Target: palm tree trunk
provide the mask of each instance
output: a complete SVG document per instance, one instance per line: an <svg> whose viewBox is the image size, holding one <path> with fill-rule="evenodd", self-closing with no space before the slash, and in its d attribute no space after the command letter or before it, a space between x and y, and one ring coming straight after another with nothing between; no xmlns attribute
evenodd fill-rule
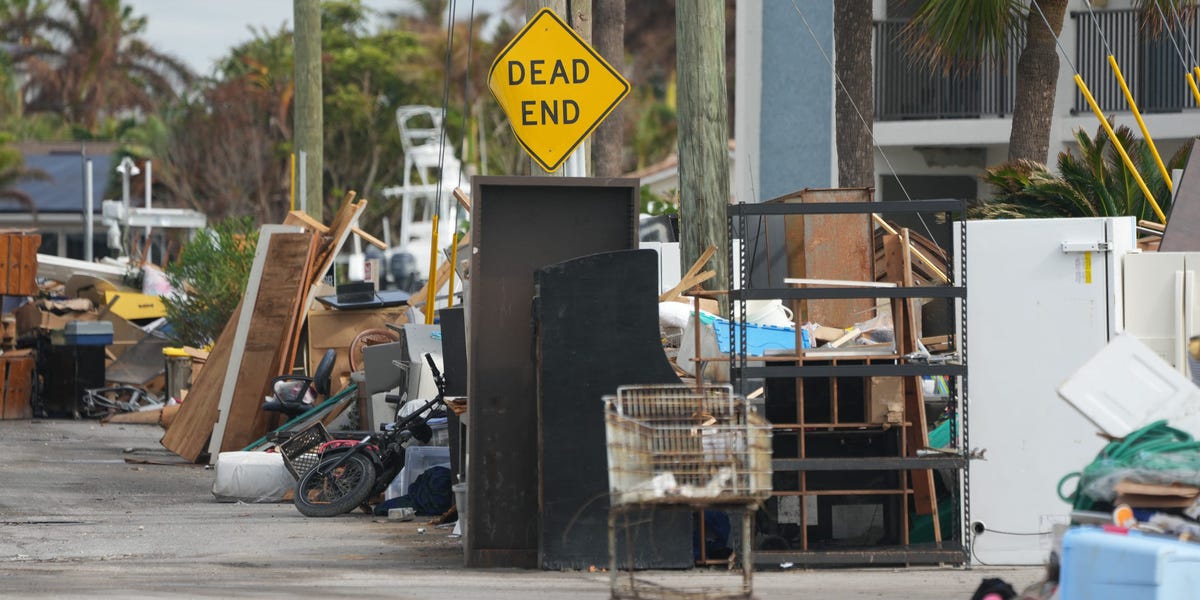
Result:
<svg viewBox="0 0 1200 600"><path fill-rule="evenodd" d="M1025 159L1044 164L1049 161L1049 139L1054 110L1055 91L1059 68L1056 39L1062 28L1068 0L1034 0L1030 7L1026 27L1026 45L1018 62L1016 92L1009 146L1009 160ZM1047 27L1047 21L1053 30Z"/></svg>
<svg viewBox="0 0 1200 600"><path fill-rule="evenodd" d="M838 184L842 187L874 187L874 160L872 134L873 112L872 49L872 0L842 0L834 4L834 31L837 74L842 83L836 89L836 131L838 166Z"/></svg>
<svg viewBox="0 0 1200 600"><path fill-rule="evenodd" d="M618 71L623 70L624 61L625 0L594 0L593 9L593 33L596 50ZM595 131L592 146L593 174L598 177L615 177L622 175L622 156L624 121L624 110L618 105Z"/></svg>

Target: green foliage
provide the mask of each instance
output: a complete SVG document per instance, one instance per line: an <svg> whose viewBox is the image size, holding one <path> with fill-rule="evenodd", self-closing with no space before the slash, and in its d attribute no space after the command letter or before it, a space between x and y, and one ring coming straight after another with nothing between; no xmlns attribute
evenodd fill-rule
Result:
<svg viewBox="0 0 1200 600"><path fill-rule="evenodd" d="M1101 127L1093 138L1082 128L1075 133L1079 154L1069 150L1059 153L1056 174L1040 163L1022 160L1012 161L987 169L982 178L997 189L994 197L969 211L970 218L1033 218L1111 216L1130 216L1155 221L1159 219L1105 131ZM1145 141L1135 137L1127 126L1119 126L1114 132L1163 212L1169 214L1172 196ZM1186 162L1191 144L1186 144L1166 162L1168 170L1182 168Z"/></svg>
<svg viewBox="0 0 1200 600"><path fill-rule="evenodd" d="M655 216L671 214L678 214L678 190L672 190L671 194L671 198L664 197L651 191L649 186L643 185L640 189L640 213Z"/></svg>
<svg viewBox="0 0 1200 600"><path fill-rule="evenodd" d="M243 295L254 257L258 234L251 217L225 220L206 230L185 246L178 261L167 265L166 272L168 280L177 292L176 296L162 297L173 332L171 342L200 348L215 340L231 317Z"/></svg>

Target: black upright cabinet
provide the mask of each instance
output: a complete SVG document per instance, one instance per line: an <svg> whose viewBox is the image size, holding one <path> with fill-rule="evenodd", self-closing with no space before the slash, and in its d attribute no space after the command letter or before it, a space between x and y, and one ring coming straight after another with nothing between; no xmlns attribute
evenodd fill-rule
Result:
<svg viewBox="0 0 1200 600"><path fill-rule="evenodd" d="M105 383L105 345L67 345L45 344L38 350L44 354L44 360L40 362L43 385L41 396L41 416L56 417L79 417L82 399L87 389L104 387Z"/></svg>

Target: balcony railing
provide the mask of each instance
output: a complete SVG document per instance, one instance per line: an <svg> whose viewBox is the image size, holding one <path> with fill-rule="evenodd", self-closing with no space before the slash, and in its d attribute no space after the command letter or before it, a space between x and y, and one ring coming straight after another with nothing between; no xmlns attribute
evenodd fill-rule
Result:
<svg viewBox="0 0 1200 600"><path fill-rule="evenodd" d="M1184 109L1197 107L1185 79L1186 69L1179 54L1188 57L1189 49L1200 49L1200 15L1195 11L1182 15L1186 41L1177 34L1175 44L1163 29L1161 17L1154 11L1146 13L1131 9L1095 11L1095 20L1085 11L1070 14L1077 30L1076 67L1102 110L1107 113L1131 111L1107 60L1110 51L1116 60L1140 110L1144 113L1180 112ZM1091 112L1081 93L1076 91L1074 106L1075 112ZM1174 24L1173 14L1167 13L1167 18Z"/></svg>
<svg viewBox="0 0 1200 600"><path fill-rule="evenodd" d="M875 118L879 121L919 119L950 119L1003 117L1011 114L1015 96L1016 66L1024 40L1024 35L1013 36L1003 61L988 61L974 69L956 69L945 75L918 63L912 59L900 40L901 32L907 20L885 20L875 22Z"/></svg>

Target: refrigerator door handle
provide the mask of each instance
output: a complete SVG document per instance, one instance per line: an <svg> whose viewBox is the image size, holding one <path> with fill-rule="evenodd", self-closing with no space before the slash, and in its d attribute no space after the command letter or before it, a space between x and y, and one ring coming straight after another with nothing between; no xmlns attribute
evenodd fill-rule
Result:
<svg viewBox="0 0 1200 600"><path fill-rule="evenodd" d="M1191 364L1190 347L1190 339L1195 333L1195 270L1184 270L1182 302L1183 328L1177 345L1181 356L1180 371L1184 376L1191 378L1190 368Z"/></svg>
<svg viewBox="0 0 1200 600"><path fill-rule="evenodd" d="M1175 271L1173 312L1174 320L1172 347L1172 361L1176 369L1186 376L1187 372L1186 352L1187 342L1187 320L1186 316L1187 303L1184 295L1191 295L1187 293L1188 286L1184 283L1187 279L1184 271Z"/></svg>

